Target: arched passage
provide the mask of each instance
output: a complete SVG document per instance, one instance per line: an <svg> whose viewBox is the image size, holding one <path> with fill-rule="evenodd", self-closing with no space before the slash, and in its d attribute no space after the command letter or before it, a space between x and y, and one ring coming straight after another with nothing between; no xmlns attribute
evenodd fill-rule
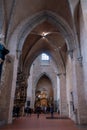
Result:
<svg viewBox="0 0 87 130"><path fill-rule="evenodd" d="M38 105L38 103L41 107L44 112L44 108L50 106L53 102L54 96L52 95L54 95L52 83L50 79L49 79L45 74L41 76L37 83L35 93L35 107L39 106Z"/></svg>
<svg viewBox="0 0 87 130"><path fill-rule="evenodd" d="M52 13L48 11L47 10L46 14L42 13L38 15L38 13L36 18L35 16L36 21L29 20L31 21L29 22L33 24L32 25L31 27L28 23L26 25L25 23L24 30L22 27L22 31L20 33L18 40L18 54L21 50L22 63L23 67L22 70L27 76L25 77L28 77L31 65L36 57L40 54L45 51L46 52L50 54L53 58L56 63L57 66L60 74L61 72L65 73L65 68L66 57L67 51L72 51L71 47L73 49L72 44L73 46L71 38L73 38L72 32L70 28L66 23L67 22L63 21L59 16L59 19L57 19L57 16ZM54 31L50 30L52 31L52 35L51 33L44 37L44 36L36 34L36 35L32 33L36 30L35 29L36 25L40 25L41 22L43 26L44 25L48 24L50 27L50 23L51 23L51 29L53 25L54 27ZM57 38L58 36L58 39L55 38L55 34ZM59 42L58 43L55 41L59 40ZM48 22L48 23L45 22L49 21ZM34 38L35 41L33 41ZM35 22L34 24L32 23ZM57 26L57 31L56 29ZM49 22L50 20L51 22ZM39 20L41 21L38 21ZM55 39L57 40L54 40ZM32 43L31 41L32 40Z"/></svg>
<svg viewBox="0 0 87 130"><path fill-rule="evenodd" d="M49 79L49 80L51 83L51 84L53 91L53 96L54 94L53 98L55 102L57 99L57 67L55 63L52 58L52 57L49 56L49 61L44 63L44 61L42 61L41 56L40 54L35 60L32 65L31 67L30 74L28 82L28 88L27 92L28 91L27 98L29 99L28 97L30 97L31 102L31 106L34 107L35 97L36 85L37 87L38 82L41 78L42 76L43 78L43 75ZM45 84L45 79L44 82Z"/></svg>

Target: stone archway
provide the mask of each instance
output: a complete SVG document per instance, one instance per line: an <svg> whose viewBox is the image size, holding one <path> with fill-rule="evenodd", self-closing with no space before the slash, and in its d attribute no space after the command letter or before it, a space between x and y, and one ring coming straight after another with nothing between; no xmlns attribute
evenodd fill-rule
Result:
<svg viewBox="0 0 87 130"><path fill-rule="evenodd" d="M39 103L40 107L41 106L43 113L44 111L45 106L46 108L50 106L50 105L54 103L54 98L53 94L54 96L53 92L54 94L53 90L52 83L50 79L44 74L43 74L38 81L36 86L35 95L35 107L37 107Z"/></svg>
<svg viewBox="0 0 87 130"><path fill-rule="evenodd" d="M71 29L65 20L59 16L54 13L50 11L43 11L39 13L38 13L35 15L30 19L30 18L25 20L25 22L21 23L24 25L20 25L24 27L23 28L22 27L19 33L19 36L17 46L18 50L22 50L23 45L26 38L33 29L39 24L45 22L43 21L48 21L52 24L56 26L59 30L60 32L63 36L66 42L68 50L69 51L73 50L75 48L74 44L74 40L73 33Z"/></svg>
<svg viewBox="0 0 87 130"><path fill-rule="evenodd" d="M8 46L8 49L9 47L11 51L10 53L16 56L16 48L18 52L17 53L19 58L20 54L20 52L22 49L24 42L26 38L29 34L33 28L42 22L47 20L51 22L51 23L56 25L58 27L64 38L67 36L65 35L69 36L66 41L68 50L72 50L73 46L72 48L72 40L71 40L73 37L72 32L70 28L66 22L60 17L53 13L49 11L44 11L46 12L42 12L38 14L37 14L32 18L30 20L30 18L25 21L24 21L23 25L24 25L22 29L22 25L21 27L22 23L19 27L18 25L17 31L16 29L12 36L10 40L10 42ZM14 42L14 48L12 44L14 40L15 44ZM31 24L32 22L32 26ZM26 29L27 27L27 31ZM15 37L15 41L14 39Z"/></svg>
<svg viewBox="0 0 87 130"><path fill-rule="evenodd" d="M31 25L31 27L28 25L28 26L25 26L23 27L24 29L21 34L20 34L21 36L19 37L19 41L21 41L19 42L20 43L20 45L18 45L18 49L20 49L19 51L22 49L26 37L29 35L29 31L31 31L33 29L34 25L36 26L37 24L39 24L40 22L43 22L44 20L46 20L46 19L51 20L51 21L54 24L56 22L56 26L58 24L59 25L59 23L58 23L58 19L56 19L56 17L54 15L50 15L51 13L46 12L46 17L45 17L46 19L42 18L43 15L41 14L41 17L38 18L41 18L40 20L42 20L38 22L38 19L37 22L35 21L36 23L34 25ZM62 30L63 28L61 29L61 25L60 25L60 32L63 32L62 34L63 35L63 33L68 35L69 33L73 31L71 31L70 32L68 31L64 28L65 30ZM71 36L70 39L67 39L68 42L67 46L68 50L72 48L72 45L71 44L69 45L69 43L72 43L72 42L70 42L71 41ZM26 32L26 27L28 27L28 26L31 28L30 29L28 32ZM12 53L15 53L16 52L16 47L14 48L15 50ZM55 19L55 22L54 21L53 18ZM66 28L69 28L66 26ZM64 26L63 27L66 25L64 24ZM45 16L45 14L44 15ZM58 27L59 27L59 26ZM20 31L20 30L19 30ZM64 31L64 32L63 31ZM68 32L68 33L67 33ZM17 38L17 37L16 37ZM17 40L17 39L16 39ZM70 40L70 41L69 40ZM73 40L72 40L73 41ZM23 43L23 44L22 43ZM17 44L16 44L17 45ZM11 46L10 46L11 47Z"/></svg>

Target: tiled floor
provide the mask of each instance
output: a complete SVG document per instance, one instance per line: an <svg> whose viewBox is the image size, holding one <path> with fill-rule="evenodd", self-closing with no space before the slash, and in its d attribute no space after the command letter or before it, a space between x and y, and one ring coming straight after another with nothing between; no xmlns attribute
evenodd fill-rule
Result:
<svg viewBox="0 0 87 130"><path fill-rule="evenodd" d="M33 115L25 117L21 117L14 120L12 124L1 127L0 126L0 130L87 130L87 127L83 128L84 127L77 126L73 123L74 122L68 119L47 119L45 118L51 115L41 114L39 118L38 119L36 114L33 114ZM55 116L57 116L56 114Z"/></svg>

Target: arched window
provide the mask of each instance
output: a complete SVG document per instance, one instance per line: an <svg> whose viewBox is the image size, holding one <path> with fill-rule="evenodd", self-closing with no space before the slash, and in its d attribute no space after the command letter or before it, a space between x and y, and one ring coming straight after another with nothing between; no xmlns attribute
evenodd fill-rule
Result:
<svg viewBox="0 0 87 130"><path fill-rule="evenodd" d="M42 60L48 61L49 60L49 56L47 54L43 53L42 52L41 59Z"/></svg>
<svg viewBox="0 0 87 130"><path fill-rule="evenodd" d="M49 55L45 54L47 53L42 53L41 56L41 65L49 65L50 61L50 59Z"/></svg>

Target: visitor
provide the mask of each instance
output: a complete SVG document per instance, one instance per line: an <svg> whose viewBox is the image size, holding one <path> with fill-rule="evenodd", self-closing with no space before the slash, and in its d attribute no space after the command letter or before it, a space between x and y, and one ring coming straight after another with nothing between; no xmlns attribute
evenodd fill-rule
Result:
<svg viewBox="0 0 87 130"><path fill-rule="evenodd" d="M38 105L36 109L37 117L38 119L41 112L41 107Z"/></svg>
<svg viewBox="0 0 87 130"><path fill-rule="evenodd" d="M53 118L54 108L52 103L50 107L51 118Z"/></svg>

